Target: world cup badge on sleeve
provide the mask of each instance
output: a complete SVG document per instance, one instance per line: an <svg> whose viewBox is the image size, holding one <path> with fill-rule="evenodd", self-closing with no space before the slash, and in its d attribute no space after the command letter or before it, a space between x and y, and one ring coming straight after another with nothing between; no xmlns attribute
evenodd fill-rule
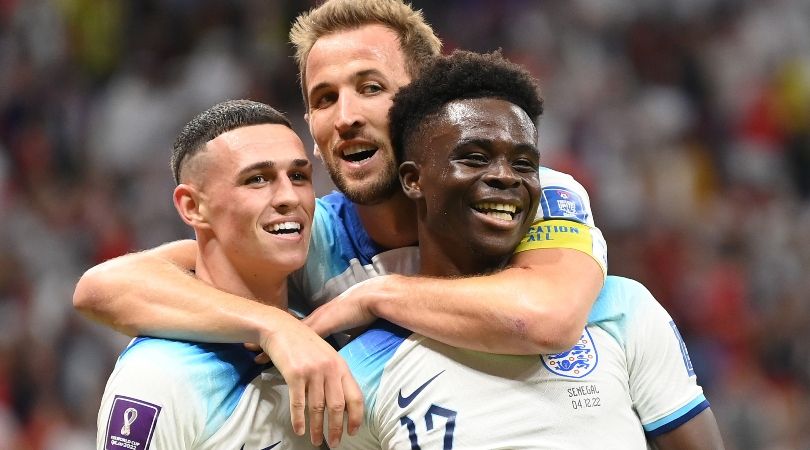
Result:
<svg viewBox="0 0 810 450"><path fill-rule="evenodd" d="M132 449L147 450L150 444L161 407L144 401L124 396L116 395L109 415L105 437L105 450L111 450Z"/></svg>
<svg viewBox="0 0 810 450"><path fill-rule="evenodd" d="M586 211L584 203L580 195L573 191L564 187L554 186L543 187L540 202L540 207L546 220L551 219L564 219L575 220L583 223L587 223L588 215Z"/></svg>
<svg viewBox="0 0 810 450"><path fill-rule="evenodd" d="M551 372L558 375L571 378L581 378L589 374L596 366L598 362L598 354L592 338L588 330L585 329L579 340L570 350L556 354L546 355L541 355L541 359L545 367Z"/></svg>

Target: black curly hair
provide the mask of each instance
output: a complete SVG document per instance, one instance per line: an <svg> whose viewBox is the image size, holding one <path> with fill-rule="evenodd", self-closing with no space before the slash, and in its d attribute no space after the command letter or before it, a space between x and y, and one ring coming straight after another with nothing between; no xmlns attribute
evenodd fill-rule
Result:
<svg viewBox="0 0 810 450"><path fill-rule="evenodd" d="M505 59L499 51L484 54L467 51L456 50L450 55L437 57L421 72L419 77L398 91L393 100L393 104L389 112L391 141L395 150L397 161L402 163L409 155L408 147L415 132L446 104L454 100L481 98L497 98L510 102L523 109L535 124L543 111L543 103L536 80L526 69Z"/></svg>

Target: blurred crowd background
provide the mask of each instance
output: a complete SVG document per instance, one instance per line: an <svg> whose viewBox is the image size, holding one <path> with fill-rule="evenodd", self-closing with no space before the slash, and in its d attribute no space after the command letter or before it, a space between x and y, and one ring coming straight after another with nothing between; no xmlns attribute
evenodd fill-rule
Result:
<svg viewBox="0 0 810 450"><path fill-rule="evenodd" d="M730 450L810 449L810 124L810 2L803 0L667 0L429 1L415 1L443 39L446 47L488 51L500 48L512 60L527 65L540 80L546 104L539 138L545 165L573 174L589 191L597 223L608 239L610 273L635 278L646 284L677 321ZM288 33L290 21L313 2L288 0L0 0L0 450L85 449L94 447L96 413L104 383L127 338L78 316L70 304L75 283L84 270L109 258L190 235L171 206L170 146L179 128L195 114L225 98L248 98L264 101L287 113L310 148ZM332 186L322 170L315 187L326 194Z"/></svg>

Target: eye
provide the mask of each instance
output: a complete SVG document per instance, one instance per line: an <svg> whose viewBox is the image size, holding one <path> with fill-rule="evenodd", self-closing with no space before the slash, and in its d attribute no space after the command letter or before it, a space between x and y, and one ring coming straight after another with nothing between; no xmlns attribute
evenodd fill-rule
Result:
<svg viewBox="0 0 810 450"><path fill-rule="evenodd" d="M489 162L489 158L485 154L478 152L473 152L469 153L466 153L460 156L458 159L461 163L472 166L479 167L484 165Z"/></svg>
<svg viewBox="0 0 810 450"><path fill-rule="evenodd" d="M244 184L247 185L259 184L268 182L268 180L265 176L261 174L257 174L250 177L246 179Z"/></svg>
<svg viewBox="0 0 810 450"><path fill-rule="evenodd" d="M307 183L310 179L310 175L304 172L298 171L294 172L289 175L290 180L295 184L303 184Z"/></svg>
<svg viewBox="0 0 810 450"><path fill-rule="evenodd" d="M521 172L537 172L539 164L531 159L525 158L521 158L513 161L513 167L517 170Z"/></svg>
<svg viewBox="0 0 810 450"><path fill-rule="evenodd" d="M337 93L333 92L324 92L310 98L310 107L313 109L322 109L327 107L334 103L337 99Z"/></svg>
<svg viewBox="0 0 810 450"><path fill-rule="evenodd" d="M383 87L379 83L373 82L369 82L362 85L361 84L360 91L363 94L372 95L383 91Z"/></svg>

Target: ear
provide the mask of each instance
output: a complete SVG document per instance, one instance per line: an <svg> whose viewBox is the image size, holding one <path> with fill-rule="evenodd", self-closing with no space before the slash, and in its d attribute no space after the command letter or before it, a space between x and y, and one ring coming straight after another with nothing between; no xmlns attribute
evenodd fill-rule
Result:
<svg viewBox="0 0 810 450"><path fill-rule="evenodd" d="M191 227L200 228L208 226L205 210L205 205L200 192L195 186L187 184L179 184L175 189L173 195L173 202L182 220Z"/></svg>
<svg viewBox="0 0 810 450"><path fill-rule="evenodd" d="M402 188L406 196L413 200L419 199L423 197L419 180L420 172L420 167L415 161L405 161L399 167L399 177Z"/></svg>
<svg viewBox="0 0 810 450"><path fill-rule="evenodd" d="M323 158L317 143L313 142L313 155L319 159L319 160L323 161ZM308 126L308 129L310 133L310 136L314 136L314 135L310 121L310 117L309 113L305 113L304 115L304 119Z"/></svg>

